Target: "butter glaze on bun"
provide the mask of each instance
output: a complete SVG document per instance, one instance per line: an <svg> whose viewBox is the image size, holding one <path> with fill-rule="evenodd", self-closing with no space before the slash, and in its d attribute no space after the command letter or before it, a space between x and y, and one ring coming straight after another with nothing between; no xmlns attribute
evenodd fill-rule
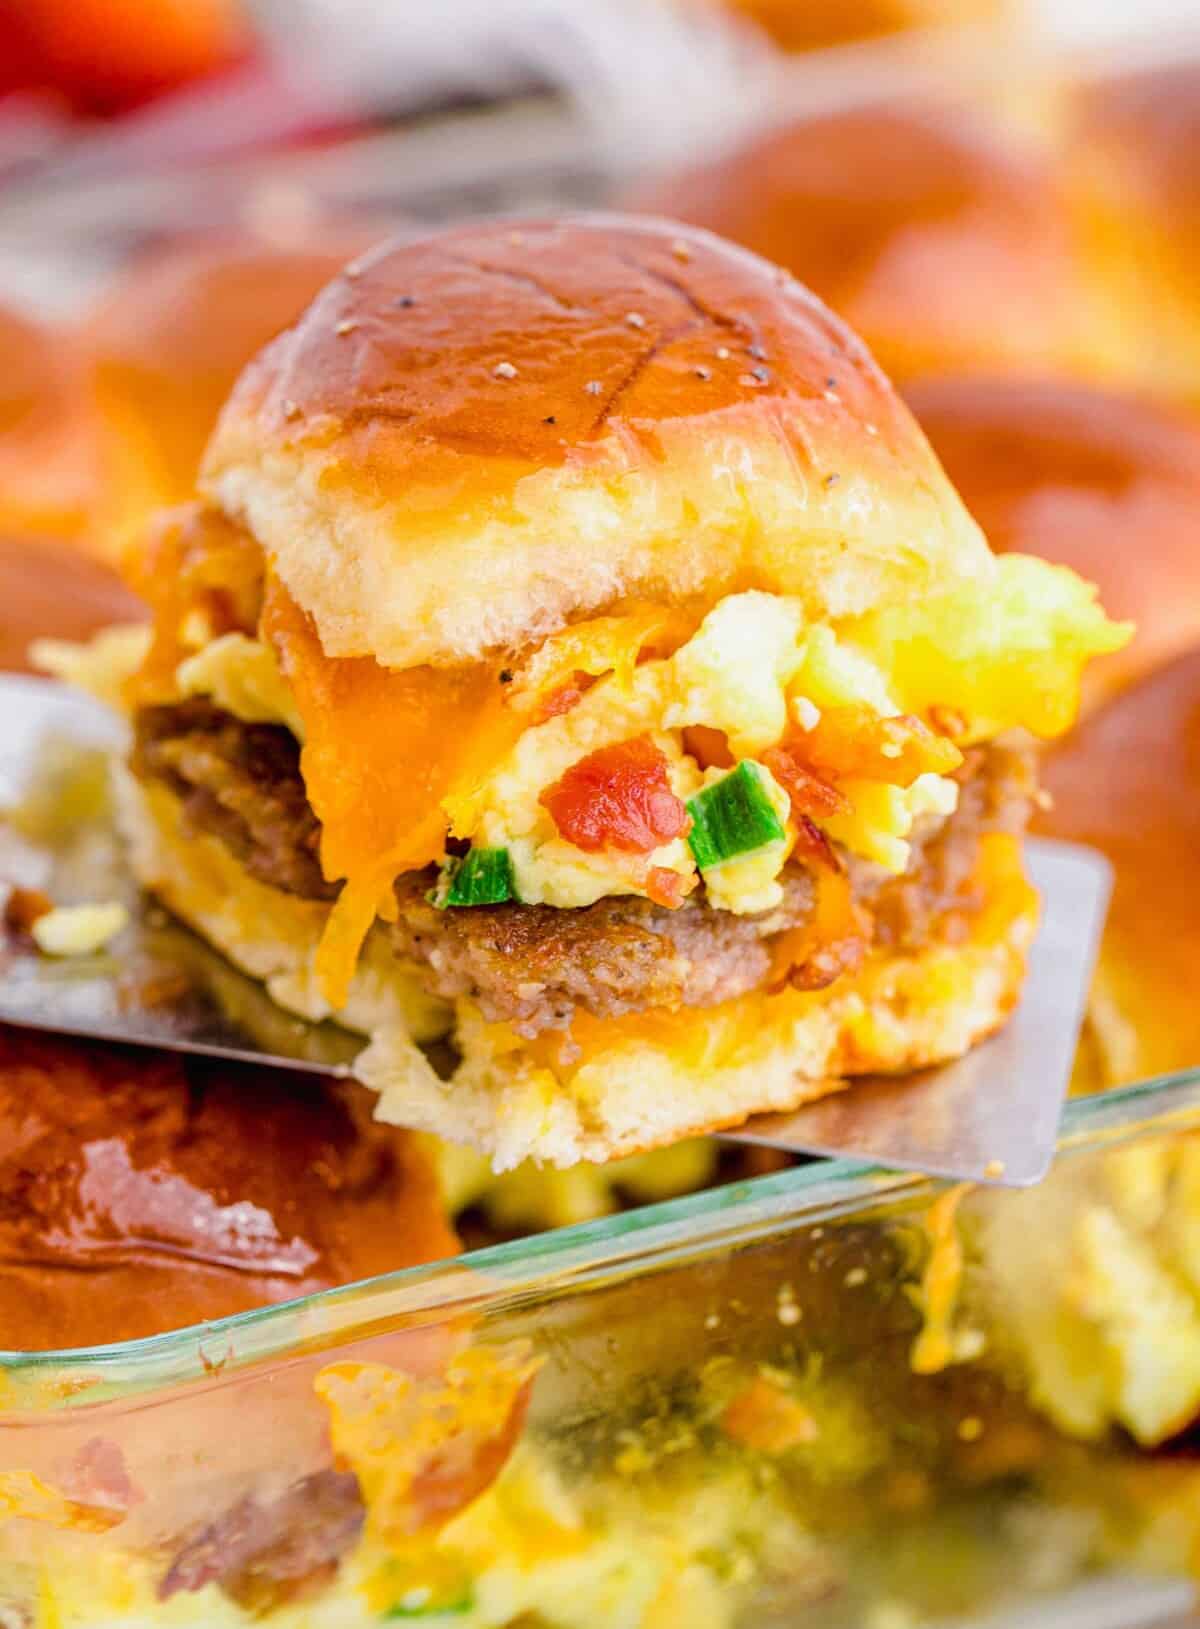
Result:
<svg viewBox="0 0 1200 1629"><path fill-rule="evenodd" d="M463 227L422 240L385 244L349 267L243 375L208 449L201 486L265 548L292 597L314 620L327 656L373 656L386 666L449 665L539 640L570 621L635 596L671 602L757 588L799 597L813 618L850 615L937 582L986 570L987 548L892 389L857 340L789 275L702 232L656 221L606 217Z"/></svg>
<svg viewBox="0 0 1200 1629"><path fill-rule="evenodd" d="M0 1025L0 1179L5 1198L0 1217L0 1325L7 1350L37 1351L108 1343L157 1334L451 1254L458 1246L442 1212L436 1177L417 1139L370 1124L354 1090L303 1076L45 1036Z"/></svg>
<svg viewBox="0 0 1200 1629"><path fill-rule="evenodd" d="M1200 424L1186 413L1132 395L1062 382L947 377L913 382L904 393L957 488L996 551L1030 553L1067 566L1098 585L1106 610L1137 625L1132 643L1097 663L1087 676L1085 693L1093 703L1200 640Z"/></svg>

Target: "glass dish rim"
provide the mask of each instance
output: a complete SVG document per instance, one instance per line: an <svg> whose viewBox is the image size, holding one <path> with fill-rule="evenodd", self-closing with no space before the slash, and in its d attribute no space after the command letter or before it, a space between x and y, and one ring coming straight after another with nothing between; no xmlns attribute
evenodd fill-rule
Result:
<svg viewBox="0 0 1200 1629"><path fill-rule="evenodd" d="M166 1333L108 1345L35 1352L0 1351L0 1373L7 1386L29 1381L39 1390L38 1412L109 1401L97 1388L128 1401L140 1394L225 1375L312 1349L365 1337L374 1326L413 1327L564 1289L666 1267L707 1247L748 1244L803 1220L815 1223L870 1202L918 1198L952 1186L942 1179L841 1159L821 1160L483 1248ZM1104 1143L1200 1108L1200 1066L1068 1101L1059 1138L1059 1156ZM24 1405L14 1395L0 1407L0 1413L21 1412ZM55 1375L67 1383L55 1395Z"/></svg>

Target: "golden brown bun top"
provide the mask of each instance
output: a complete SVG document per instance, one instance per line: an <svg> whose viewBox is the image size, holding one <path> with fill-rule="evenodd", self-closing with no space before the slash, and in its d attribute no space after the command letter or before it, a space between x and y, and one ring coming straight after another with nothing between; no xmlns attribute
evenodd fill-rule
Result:
<svg viewBox="0 0 1200 1629"><path fill-rule="evenodd" d="M0 1325L7 1350L37 1350L106 1343L154 1334L451 1254L457 1244L443 1216L435 1179L417 1142L402 1132L371 1125L354 1092L309 1077L49 1037L0 1026Z"/></svg>
<svg viewBox="0 0 1200 1629"><path fill-rule="evenodd" d="M1194 648L1107 703L1048 756L1043 776L1055 806L1038 820L1039 830L1100 848L1116 866L1116 883L1103 946L1094 1008L1105 1083L1114 1084L1200 1063L1200 890L1195 881L1200 845L1200 648Z"/></svg>
<svg viewBox="0 0 1200 1629"><path fill-rule="evenodd" d="M94 488L92 432L82 387L78 357L68 335L0 307L0 528L70 536L82 531Z"/></svg>
<svg viewBox="0 0 1200 1629"><path fill-rule="evenodd" d="M905 394L958 490L997 551L1032 553L1068 566L1097 585L1108 614L1136 622L1137 635L1126 649L1099 662L1088 677L1092 697L1120 686L1200 640L1200 420L1128 395L1064 383L950 377L913 382Z"/></svg>
<svg viewBox="0 0 1200 1629"><path fill-rule="evenodd" d="M940 368L1038 367L1089 369L1094 322L1083 298L1070 217L1048 163L973 110L925 103L872 106L802 119L752 140L723 159L665 179L636 200L642 207L693 221L788 267L859 332L886 371L896 380Z"/></svg>
<svg viewBox="0 0 1200 1629"><path fill-rule="evenodd" d="M314 616L328 655L373 655L388 665L457 661L543 636L571 618L635 594L672 598L756 586L807 596L818 613L861 607L932 570L978 570L984 550L906 411L860 344L812 295L784 272L707 234L652 219L599 216L472 225L379 247L334 280L300 320L244 373L206 453L203 486L259 537L296 601Z"/></svg>

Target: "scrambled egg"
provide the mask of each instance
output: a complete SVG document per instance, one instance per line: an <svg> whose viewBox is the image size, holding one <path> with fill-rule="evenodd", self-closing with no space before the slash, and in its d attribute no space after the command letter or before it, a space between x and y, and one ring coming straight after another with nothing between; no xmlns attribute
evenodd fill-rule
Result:
<svg viewBox="0 0 1200 1629"><path fill-rule="evenodd" d="M560 1169L528 1162L498 1175L487 1156L467 1146L431 1137L426 1139L435 1160L447 1209L453 1216L472 1206L481 1206L494 1226L506 1230L548 1229L592 1220L618 1210L622 1192L640 1203L654 1203L696 1190L715 1174L718 1152L716 1142L707 1138L694 1139L598 1165L587 1162Z"/></svg>
<svg viewBox="0 0 1200 1629"><path fill-rule="evenodd" d="M303 723L272 648L241 633L229 633L207 644L180 664L175 676L182 696L208 695L218 707L247 723L283 723L300 742L304 739Z"/></svg>
<svg viewBox="0 0 1200 1629"><path fill-rule="evenodd" d="M90 955L102 949L127 926L129 919L127 908L121 902L105 902L56 907L38 917L33 923L30 930L35 943L44 954L61 957Z"/></svg>
<svg viewBox="0 0 1200 1629"><path fill-rule="evenodd" d="M448 807L453 835L487 848L507 848L519 900L568 908L586 906L606 896L649 893L652 871L674 872L687 893L701 880L686 838L674 838L647 855L584 851L562 838L540 796L581 759L601 748L648 735L665 757L670 788L684 802L713 778L686 749L690 726L722 732L735 758L753 760L795 726L808 731L833 707L884 719L948 706L961 716L961 740L981 740L1016 725L1050 735L1073 718L1083 657L1123 644L1127 631L1107 622L1091 588L1068 572L1012 554L998 559L987 586L972 599L961 587L831 626L807 624L800 601L753 590L729 596L712 608L690 638L674 654L601 676L566 713L531 722L509 752L470 792ZM949 815L956 805L957 784L943 775L923 774L906 787L878 779L845 780L840 787L850 806L820 822L833 841L896 874L907 868L913 823L924 814ZM205 694L246 722L280 722L302 737L295 706L271 649L235 633L213 641L181 663L177 677L182 694ZM794 840L794 827L785 840L710 868L702 879L711 902L733 913L770 910L780 899L778 878ZM71 677L92 688L113 688L102 667L125 652L96 647L93 660L76 659ZM760 766L764 787L781 815L787 813L787 797ZM586 645L587 623L572 631ZM54 652L54 667L64 672L62 653Z"/></svg>
<svg viewBox="0 0 1200 1629"><path fill-rule="evenodd" d="M1003 1335L1027 1372L1032 1400L1065 1432L1093 1439L1120 1425L1146 1446L1161 1443L1200 1416L1200 1140L1193 1136L1166 1136L1061 1164L1039 1188L984 1201L983 1248Z"/></svg>

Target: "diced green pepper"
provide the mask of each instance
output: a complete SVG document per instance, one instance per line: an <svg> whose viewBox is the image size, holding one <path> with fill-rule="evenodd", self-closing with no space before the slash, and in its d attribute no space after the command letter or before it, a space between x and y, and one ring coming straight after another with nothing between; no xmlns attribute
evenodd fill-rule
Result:
<svg viewBox="0 0 1200 1629"><path fill-rule="evenodd" d="M449 883L440 902L449 907L464 907L502 903L515 897L510 856L507 849L472 848L454 867L449 876Z"/></svg>
<svg viewBox="0 0 1200 1629"><path fill-rule="evenodd" d="M721 780L695 794L686 804L693 823L687 840L701 872L785 838L785 830L763 784L761 768L751 760L743 760Z"/></svg>
<svg viewBox="0 0 1200 1629"><path fill-rule="evenodd" d="M417 1621L424 1620L431 1623L437 1619L463 1616L472 1610L474 1603L474 1594L469 1588L464 1594L451 1600L431 1601L418 1605L409 1605L403 1600L396 1603L383 1614L383 1621Z"/></svg>

